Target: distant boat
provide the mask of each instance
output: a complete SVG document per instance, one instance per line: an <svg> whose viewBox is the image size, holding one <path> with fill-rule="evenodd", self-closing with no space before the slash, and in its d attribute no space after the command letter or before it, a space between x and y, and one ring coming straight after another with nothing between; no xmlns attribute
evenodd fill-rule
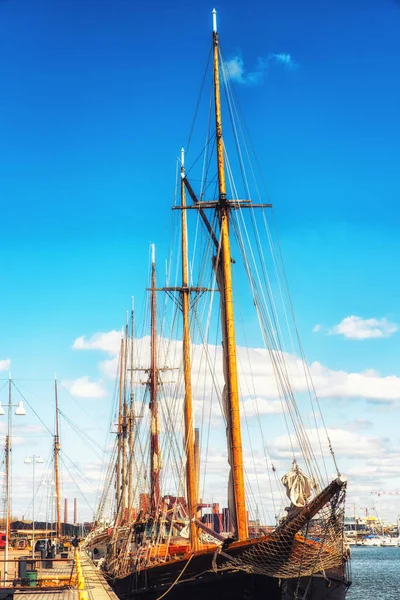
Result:
<svg viewBox="0 0 400 600"><path fill-rule="evenodd" d="M397 538L385 535L386 536L381 536L381 546L387 547L391 546L390 547L396 546L398 545Z"/></svg>

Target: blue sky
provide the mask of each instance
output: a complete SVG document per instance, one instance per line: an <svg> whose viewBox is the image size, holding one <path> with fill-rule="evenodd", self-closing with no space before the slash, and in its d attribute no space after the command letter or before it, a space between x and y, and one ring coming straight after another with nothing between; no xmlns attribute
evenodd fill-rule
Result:
<svg viewBox="0 0 400 600"><path fill-rule="evenodd" d="M72 350L75 339L121 328L131 295L141 298L147 281L149 240L157 243L159 256L166 254L175 179L175 160L181 146L186 143L209 48L212 5L207 2L110 0L9 0L0 2L0 42L3 59L0 68L0 170L2 285L0 321L0 360L10 359L13 377L51 379L55 371L61 380L72 381L85 376L98 382L101 354ZM317 361L335 371L358 373L373 369L383 376L399 376L398 332L380 338L352 339L328 333L348 316L399 323L399 264L400 120L399 40L400 4L389 0L243 2L227 0L216 3L224 59L242 61L243 75L236 88L274 207L299 328L309 362ZM332 426L362 418L372 424L363 432L367 438L388 438L394 449L400 444L397 428L399 395L389 406L342 398L338 407L328 406ZM76 398L90 414L100 414L105 424L110 412L111 383L102 381L108 395L100 399ZM28 390L38 396L36 411L47 413L53 391L30 381ZM260 58L269 65L254 83L245 83L246 74L255 72ZM388 489L400 489L400 470L393 478L381 482ZM290 55L293 67L267 59L274 54ZM25 422L38 424L31 413ZM23 499L14 505L25 511Z"/></svg>

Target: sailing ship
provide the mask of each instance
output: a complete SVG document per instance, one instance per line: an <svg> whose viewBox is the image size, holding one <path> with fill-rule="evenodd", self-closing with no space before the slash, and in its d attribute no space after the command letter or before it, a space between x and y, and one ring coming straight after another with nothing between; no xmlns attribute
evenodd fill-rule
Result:
<svg viewBox="0 0 400 600"><path fill-rule="evenodd" d="M264 216L272 205L253 201L249 187L245 186L246 200L241 198L232 177L235 162L229 161L222 129L221 86L225 89L231 118L238 114L232 106L233 96L229 89L226 66L221 58L216 16L214 9L211 53L214 130L208 136L203 152L203 174L200 194L195 191L195 179L189 177L183 150L180 159L180 204L173 207L180 220L180 285L157 287L155 252L152 246L149 295L150 337L135 341L133 306L130 330L127 323L121 339L119 363L119 394L115 445L97 518L98 526L87 539L86 545L98 559L103 554L102 569L119 598L154 600L164 598L266 598L273 599L344 600L349 583L343 527L346 480L338 470L331 445L328 440L336 472L329 482L319 472L325 452L313 447L312 433L306 429L295 400L287 365L293 356L284 350L275 307L270 295L273 286L266 271L253 273L251 266L256 254L264 260L264 250L256 228L257 253L246 247L249 234L243 216L247 210L254 227L256 210ZM270 372L276 376L276 396L282 404L281 418L294 433L286 438L290 449L280 461L280 468L291 460L291 469L279 480L275 463L268 461L268 473L281 493L286 491L288 505L280 513L276 508L276 522L268 525L248 516L271 502L272 488L249 507L248 477L242 439L243 403L240 392L239 346L236 340L233 291L235 262L232 252L232 230L236 237L236 249L241 256L265 346L256 355L273 363ZM207 368L217 353L217 345L211 347L208 327L214 324L222 343L219 348L220 373L213 372L211 385L203 383L205 401L211 407L210 388L217 389L226 427L228 470L227 506L221 519L218 503L202 500L200 492L200 478L204 464L194 425L194 396L201 394L193 382L194 370L199 371L199 361L195 362L192 330L202 312L206 315L207 331L198 338ZM208 285L192 285L195 259L189 260L188 211L194 211L207 241L197 251L202 254L202 274L207 261L211 266ZM173 299L182 325L180 340L166 338L165 329L157 328L157 298L160 292ZM199 309L199 298L214 297L218 292L220 300L218 324L210 314ZM316 401L309 372L303 356L296 364L305 370L304 378L312 400ZM114 498L112 524L104 521L105 506L111 493ZM279 253L273 258L278 272L284 277ZM209 175L213 155L216 159L215 175ZM214 185L217 198L206 199ZM137 398L140 385L143 390L142 405ZM257 407L256 393L248 395ZM236 297L246 297L242 288ZM218 379L223 379L222 389L218 388ZM236 126L232 136L238 142ZM280 294L287 300L287 288ZM237 165L242 168L241 152Z"/></svg>

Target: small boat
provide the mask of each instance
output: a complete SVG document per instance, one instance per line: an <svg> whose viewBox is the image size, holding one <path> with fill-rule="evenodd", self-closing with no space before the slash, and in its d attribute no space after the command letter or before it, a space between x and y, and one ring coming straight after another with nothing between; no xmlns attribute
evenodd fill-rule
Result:
<svg viewBox="0 0 400 600"><path fill-rule="evenodd" d="M398 545L397 538L386 535L382 536L381 537L381 546L388 547L393 547Z"/></svg>
<svg viewBox="0 0 400 600"><path fill-rule="evenodd" d="M370 536L365 536L363 540L361 541L361 545L366 546L376 547L380 547L382 544L382 537L378 535L368 535Z"/></svg>

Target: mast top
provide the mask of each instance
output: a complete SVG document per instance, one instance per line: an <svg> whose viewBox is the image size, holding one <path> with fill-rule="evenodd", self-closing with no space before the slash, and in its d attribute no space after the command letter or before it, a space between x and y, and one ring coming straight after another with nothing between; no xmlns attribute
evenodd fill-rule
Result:
<svg viewBox="0 0 400 600"><path fill-rule="evenodd" d="M185 153L185 151L183 147L181 149L181 166L184 167Z"/></svg>
<svg viewBox="0 0 400 600"><path fill-rule="evenodd" d="M153 266L155 263L155 246L153 242L151 245L151 260Z"/></svg>
<svg viewBox="0 0 400 600"><path fill-rule="evenodd" d="M216 33L217 31L217 12L215 8L214 8L212 12L213 18L213 32Z"/></svg>

